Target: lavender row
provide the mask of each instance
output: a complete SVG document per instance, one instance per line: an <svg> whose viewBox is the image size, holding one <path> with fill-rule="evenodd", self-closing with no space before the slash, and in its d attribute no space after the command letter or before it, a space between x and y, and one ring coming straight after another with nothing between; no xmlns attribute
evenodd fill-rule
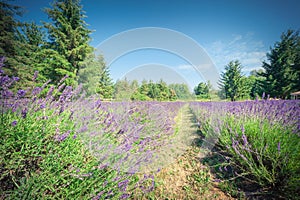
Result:
<svg viewBox="0 0 300 200"><path fill-rule="evenodd" d="M234 176L243 177L256 183L262 187L269 188L281 188L283 192L290 191L293 187L295 193L295 187L299 187L299 183L295 180L299 179L299 173L300 145L300 101L269 100L256 101L236 102L191 102L190 106L198 122L199 128L206 140L212 142L221 151L227 163L219 163L226 169L230 168Z"/></svg>

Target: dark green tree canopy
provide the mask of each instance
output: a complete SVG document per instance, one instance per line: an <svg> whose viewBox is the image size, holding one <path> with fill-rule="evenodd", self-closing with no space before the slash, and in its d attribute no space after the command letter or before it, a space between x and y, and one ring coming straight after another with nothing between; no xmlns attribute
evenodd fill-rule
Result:
<svg viewBox="0 0 300 200"><path fill-rule="evenodd" d="M275 43L267 55L268 62L263 62L264 73L261 75L266 79L262 82L266 93L273 97L287 98L291 92L294 92L300 90L300 71L299 67L300 63L299 61L300 49L300 37L298 31L289 30L281 35L281 41Z"/></svg>
<svg viewBox="0 0 300 200"><path fill-rule="evenodd" d="M48 30L49 38L50 39L49 48L53 49L59 53L70 65L64 65L64 62L63 62L60 70L56 70L58 74L60 72L63 77L67 71L72 74L76 77L78 73L81 63L85 59L88 54L92 52L92 47L87 43L91 40L89 35L91 32L86 26L84 19L85 17L83 13L82 7L79 0L57 0L52 4L52 8L46 8L45 11L48 15L52 22L53 23L43 23Z"/></svg>
<svg viewBox="0 0 300 200"><path fill-rule="evenodd" d="M242 72L242 68L241 64L237 59L236 61L232 61L227 65L225 67L225 71L221 73L221 78L219 83L221 90L223 89L225 93L226 98L230 98L231 101L234 101L240 96L241 90L242 76L243 78Z"/></svg>

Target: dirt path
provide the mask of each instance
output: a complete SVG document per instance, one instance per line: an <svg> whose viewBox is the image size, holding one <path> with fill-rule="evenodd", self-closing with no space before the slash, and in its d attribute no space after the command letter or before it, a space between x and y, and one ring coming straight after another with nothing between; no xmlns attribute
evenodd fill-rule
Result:
<svg viewBox="0 0 300 200"><path fill-rule="evenodd" d="M182 109L176 119L178 125L177 129L177 133L175 133L175 139L178 143L178 149L183 150L181 155L180 155L171 163L163 168L156 176L156 189L145 197L142 197L142 199L210 199L233 199L223 193L220 189L216 187L216 183L214 181L214 177L211 175L209 167L205 166L200 162L201 152L201 148L197 144L199 141L199 136L197 132L197 125L195 122L193 115L188 106L187 103Z"/></svg>

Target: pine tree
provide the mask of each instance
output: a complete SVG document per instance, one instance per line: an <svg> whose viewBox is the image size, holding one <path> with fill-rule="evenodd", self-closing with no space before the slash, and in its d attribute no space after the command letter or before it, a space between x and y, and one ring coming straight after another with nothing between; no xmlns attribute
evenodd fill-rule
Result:
<svg viewBox="0 0 300 200"><path fill-rule="evenodd" d="M241 94L240 95L241 88L242 74L241 69L242 71L242 67L239 61L237 60L235 61L233 61L229 62L229 64L225 66L225 72L222 72L221 75L220 83L219 84L221 89L223 89L225 93L226 98L230 98L231 101L235 101Z"/></svg>
<svg viewBox="0 0 300 200"><path fill-rule="evenodd" d="M103 68L100 77L100 79L97 88L97 94L99 94L101 98L105 99L109 99L113 97L114 89L112 79L110 77L109 70L108 68L104 63Z"/></svg>
<svg viewBox="0 0 300 200"><path fill-rule="evenodd" d="M89 34L92 32L88 29L87 29L82 8L80 4L80 0L56 0L52 5L52 9L50 8L45 9L45 11L53 22L51 23L44 23L48 31L50 41L49 45L49 49L52 49L56 51L60 57L60 58L57 60L61 62L61 66L56 65L59 63L54 63L53 67L55 68L55 74L60 76L60 78L67 74L73 79L74 83L82 62L84 61L87 55L92 52L92 48L88 43L90 40ZM55 54L53 51L51 55Z"/></svg>
<svg viewBox="0 0 300 200"><path fill-rule="evenodd" d="M267 55L268 62L263 62L264 73L262 74L265 79L262 83L264 87L265 92L271 96L276 97L287 98L291 92L295 91L300 90L300 86L299 82L300 78L299 61L300 47L300 40L299 33L292 30L288 30L287 32L282 34L280 42L276 42L274 46Z"/></svg>
<svg viewBox="0 0 300 200"><path fill-rule="evenodd" d="M45 34L43 30L42 32L42 27L33 22L30 23L26 22L21 24L17 32L17 39L19 42L18 54L14 57L18 60L18 62L24 66L18 70L18 75L21 80L17 83L23 86L29 87L33 87L37 83L32 81L32 77L35 71L39 71L38 66L46 60L42 59L39 59L40 55L45 44ZM41 83L49 80L40 72L38 78Z"/></svg>
<svg viewBox="0 0 300 200"><path fill-rule="evenodd" d="M19 25L19 21L17 21L15 17L17 16L21 16L23 12L19 6L13 5L6 2L8 1L0 1L0 56L4 56L6 61L4 69L8 75L18 76L18 70L20 66L16 57L18 54L18 47L20 43L19 42L16 38L17 28L18 30Z"/></svg>

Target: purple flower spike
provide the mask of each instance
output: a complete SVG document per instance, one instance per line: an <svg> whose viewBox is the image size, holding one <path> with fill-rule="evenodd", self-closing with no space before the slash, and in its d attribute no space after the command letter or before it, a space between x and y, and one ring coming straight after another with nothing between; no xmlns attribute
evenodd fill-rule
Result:
<svg viewBox="0 0 300 200"><path fill-rule="evenodd" d="M16 126L17 125L17 121L15 119L11 124L12 126Z"/></svg>
<svg viewBox="0 0 300 200"><path fill-rule="evenodd" d="M25 96L26 92L25 90L18 90L18 93L17 91L18 98L21 98Z"/></svg>
<svg viewBox="0 0 300 200"><path fill-rule="evenodd" d="M241 127L242 134L246 133L245 132L245 129L243 125Z"/></svg>
<svg viewBox="0 0 300 200"><path fill-rule="evenodd" d="M277 145L278 153L279 154L280 154L280 150L281 146L279 145L281 145L279 141L278 143L278 147Z"/></svg>
<svg viewBox="0 0 300 200"><path fill-rule="evenodd" d="M35 81L36 81L36 79L38 75L38 71L35 71L34 75L32 80Z"/></svg>

